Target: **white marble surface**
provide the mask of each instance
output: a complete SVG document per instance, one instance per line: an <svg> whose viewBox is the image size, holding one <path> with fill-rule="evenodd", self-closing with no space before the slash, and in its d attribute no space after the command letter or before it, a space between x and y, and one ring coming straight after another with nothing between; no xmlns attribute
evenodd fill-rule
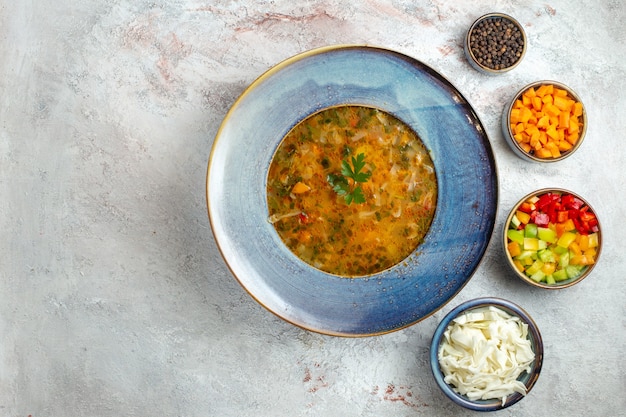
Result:
<svg viewBox="0 0 626 417"><path fill-rule="evenodd" d="M396 0L336 1L104 0L0 1L0 7L0 245L0 416L453 416L476 415L451 403L436 387L428 366L429 340L438 321L459 302L480 296L500 296L521 304L535 317L543 334L546 352L542 376L529 396L500 416L626 416L624 232L625 153L626 5L621 0L475 1L468 2ZM449 78L474 106L487 129L497 159L500 184L500 203L495 230L500 230L509 206L528 192L544 186L561 186L580 193L593 203L606 230L605 249L591 277L575 287L558 292L538 291L514 280L501 259L500 240L494 236L483 261L468 285L440 312L412 327L384 336L354 339L336 338L308 332L286 324L258 305L234 280L221 258L210 230L205 203L205 174L211 143L228 108L249 83L274 64L306 49L337 43L364 43L391 48L418 58ZM508 149L499 130L500 110L511 95L525 84L540 79L554 79L570 85L584 98L590 117L588 136L579 153L560 163L544 167L522 161ZM528 34L529 50L520 67L505 75L491 78L475 72L463 58L461 38L474 19L491 10L508 13L521 20Z"/></svg>

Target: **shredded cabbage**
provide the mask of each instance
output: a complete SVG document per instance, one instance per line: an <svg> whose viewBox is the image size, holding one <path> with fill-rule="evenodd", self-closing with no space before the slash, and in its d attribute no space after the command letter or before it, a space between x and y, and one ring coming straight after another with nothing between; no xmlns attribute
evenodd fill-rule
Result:
<svg viewBox="0 0 626 417"><path fill-rule="evenodd" d="M528 335L528 325L519 319L496 307L491 306L473 310L454 319L445 332L438 353L438 360L444 375L444 381L452 386L455 391L466 396L471 400L499 398L504 405L507 396L515 392L526 395L526 386L517 378L524 372L530 372L535 356Z"/></svg>

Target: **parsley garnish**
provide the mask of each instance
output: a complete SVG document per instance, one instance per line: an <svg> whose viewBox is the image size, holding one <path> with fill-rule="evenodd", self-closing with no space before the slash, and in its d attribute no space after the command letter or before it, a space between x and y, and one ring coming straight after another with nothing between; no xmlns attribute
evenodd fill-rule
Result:
<svg viewBox="0 0 626 417"><path fill-rule="evenodd" d="M342 163L341 175L335 174L328 174L327 181L338 195L343 196L348 205L353 202L358 204L365 203L365 197L362 189L359 183L366 183L373 173L371 171L361 172L366 165L365 158L365 154L361 153L355 157L351 157L350 160L343 160ZM351 178L356 186L351 187L348 178Z"/></svg>

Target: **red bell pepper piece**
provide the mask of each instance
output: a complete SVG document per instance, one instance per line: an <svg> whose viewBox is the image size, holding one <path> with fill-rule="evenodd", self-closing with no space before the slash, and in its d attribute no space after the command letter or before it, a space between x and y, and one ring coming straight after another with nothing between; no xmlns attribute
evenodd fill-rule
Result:
<svg viewBox="0 0 626 417"><path fill-rule="evenodd" d="M576 228L578 232L584 235L588 234L589 232L589 226L587 223L582 221L578 218L574 218L572 219Z"/></svg>
<svg viewBox="0 0 626 417"><path fill-rule="evenodd" d="M567 195L562 196L561 201L563 205L566 209L570 209L573 208L574 200L574 196L570 194L565 194Z"/></svg>
<svg viewBox="0 0 626 417"><path fill-rule="evenodd" d="M543 194L535 204L536 209L538 210L542 210L546 207L551 203L560 199L560 195L552 193L545 193L547 194Z"/></svg>
<svg viewBox="0 0 626 417"><path fill-rule="evenodd" d="M532 207L531 203L525 202L521 204L518 209L523 212L529 214L533 211L533 207Z"/></svg>
<svg viewBox="0 0 626 417"><path fill-rule="evenodd" d="M582 208L579 212L579 216L582 221L590 222L591 220L596 219L596 217L594 213L587 211L589 210L584 210L583 212ZM587 208L587 206L584 207Z"/></svg>
<svg viewBox="0 0 626 417"><path fill-rule="evenodd" d="M566 194L568 195L563 196L561 200L562 200L562 204L568 209L575 209L577 210L584 206L584 202L571 194Z"/></svg>
<svg viewBox="0 0 626 417"><path fill-rule="evenodd" d="M575 202L575 206L573 207L579 209L581 208L586 204L581 200L577 198L575 198L574 200Z"/></svg>
<svg viewBox="0 0 626 417"><path fill-rule="evenodd" d="M544 213L537 213L535 216L534 223L538 226L544 227L548 225L550 222L550 218L548 214Z"/></svg>

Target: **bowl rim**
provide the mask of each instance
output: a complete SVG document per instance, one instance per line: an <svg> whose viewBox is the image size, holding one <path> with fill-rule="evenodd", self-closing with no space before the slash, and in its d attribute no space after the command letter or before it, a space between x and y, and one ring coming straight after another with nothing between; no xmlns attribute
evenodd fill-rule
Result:
<svg viewBox="0 0 626 417"><path fill-rule="evenodd" d="M543 163L554 163L565 159L572 155L582 144L586 135L588 122L588 118L585 105L579 94L573 89L567 85L559 81L546 79L547 80L540 80L527 84L516 92L514 96L504 108L502 118L502 127L505 138L518 156L528 161ZM567 91L571 97L582 104L582 117L583 123L579 138L575 145L570 150L563 153L557 158L546 159L537 157L526 152L517 142L514 138L511 128L510 118L512 109L514 104L528 89L550 84Z"/></svg>
<svg viewBox="0 0 626 417"><path fill-rule="evenodd" d="M515 203L510 211L504 224L502 234L503 244L503 248L507 264L518 278L532 286L545 289L554 290L566 288L570 287L580 282L588 276L589 276L597 264L600 258L602 250L602 240L603 236L601 223L597 212L587 200L575 192L564 188L554 187L547 187L529 193ZM575 278L566 280L559 284L549 284L541 282L536 282L517 270L514 265L511 257L508 252L507 245L507 233L508 227L515 213L521 204L529 198L535 196L539 196L549 192L557 192L562 194L566 193L571 194L583 201L596 216L598 223L598 239L599 239L595 262L589 266L582 274Z"/></svg>
<svg viewBox="0 0 626 417"><path fill-rule="evenodd" d="M469 400L466 396L456 393L451 386L444 381L443 373L439 365L438 353L443 335L452 320L462 314L483 307L494 306L502 309L509 313L518 317L528 325L529 338L532 334L531 342L535 356L526 384L527 394L531 391L539 377L543 365L544 351L543 340L539 328L533 318L519 305L506 299L495 297L480 297L463 302L446 314L437 326L432 338L430 350L430 358L431 370L437 384L446 396L458 405L476 411L494 411L503 409L511 406L522 400L525 396L516 392L508 396L504 404L498 399L475 401Z"/></svg>
<svg viewBox="0 0 626 417"><path fill-rule="evenodd" d="M499 12L491 12L478 17L472 24L466 32L464 43L464 49L466 56L474 68L482 72L489 74L499 74L507 72L517 67L521 62L526 54L528 42L526 33L520 22L511 16L507 14ZM498 70L490 68L479 63L471 50L470 43L470 35L474 29L481 21L492 18L496 18L497 17L503 18L509 20L518 27L522 35L523 42L524 42L521 55L518 60L516 60L514 64L508 67Z"/></svg>

